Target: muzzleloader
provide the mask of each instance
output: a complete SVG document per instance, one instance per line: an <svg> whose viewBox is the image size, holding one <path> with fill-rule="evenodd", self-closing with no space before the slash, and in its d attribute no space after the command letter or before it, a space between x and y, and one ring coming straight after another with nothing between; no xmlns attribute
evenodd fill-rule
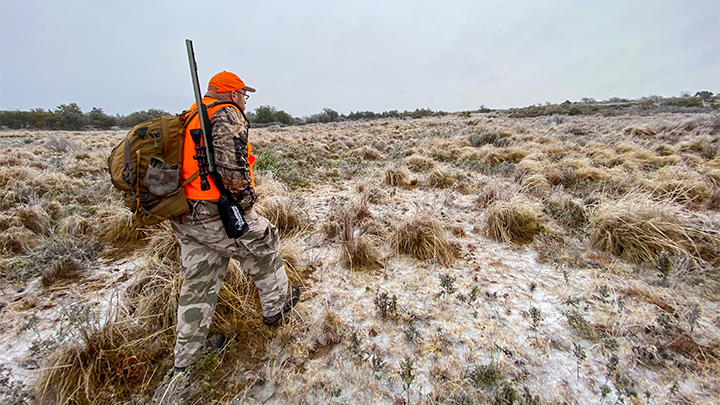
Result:
<svg viewBox="0 0 720 405"><path fill-rule="evenodd" d="M196 104L200 122L200 129L191 129L190 134L195 145L196 154L192 157L198 161L201 190L205 191L211 188L206 176L210 175L220 192L220 197L217 204L221 219L228 238L236 239L248 231L248 225L232 194L225 188L221 176L216 171L213 157L212 142L212 133L206 105L202 101L197 72L197 68L192 41L186 38L186 44ZM239 106L232 102L227 102L234 105L242 112Z"/></svg>

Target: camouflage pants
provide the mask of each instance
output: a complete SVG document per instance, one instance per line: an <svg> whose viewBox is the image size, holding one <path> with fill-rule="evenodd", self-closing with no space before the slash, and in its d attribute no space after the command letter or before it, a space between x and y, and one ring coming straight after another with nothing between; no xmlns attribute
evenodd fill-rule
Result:
<svg viewBox="0 0 720 405"><path fill-rule="evenodd" d="M235 241L227 237L220 219L200 224L183 224L173 221L172 226L180 239L182 264L184 280L180 292L176 331L176 344L174 350L174 362L176 367L184 367L193 363L196 353L203 347L216 306L220 289L231 257L238 260L246 272L252 276L259 293L263 316L268 317L279 313L290 296L288 286L288 280L282 259L279 255L279 235L276 227L253 211L244 217L250 228L243 236Z"/></svg>

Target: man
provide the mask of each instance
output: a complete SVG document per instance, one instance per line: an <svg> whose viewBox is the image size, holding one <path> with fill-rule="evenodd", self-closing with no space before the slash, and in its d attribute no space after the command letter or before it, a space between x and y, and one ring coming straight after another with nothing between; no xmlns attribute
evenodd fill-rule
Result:
<svg viewBox="0 0 720 405"><path fill-rule="evenodd" d="M251 275L259 292L264 324L271 326L277 324L299 299L300 289L294 284L290 289L282 258L278 254L279 236L276 227L252 209L256 200L252 167L255 161L248 139L249 124L244 114L248 92L256 92L235 74L224 71L212 77L202 101L208 107L215 166L225 188L235 197L249 227L246 233L234 240L227 237L216 204L221 192L209 176L210 190L201 190L199 176L184 187L191 210L171 223L180 241L184 281L180 292L174 353L175 371L181 371L193 364L197 353L204 347L220 290L230 258L238 260L245 271ZM195 146L188 131L201 127L197 115L189 124L185 134L182 171L183 179L189 179L198 169L198 162L194 160ZM221 341L213 343L217 348L224 343L224 337L215 335Z"/></svg>

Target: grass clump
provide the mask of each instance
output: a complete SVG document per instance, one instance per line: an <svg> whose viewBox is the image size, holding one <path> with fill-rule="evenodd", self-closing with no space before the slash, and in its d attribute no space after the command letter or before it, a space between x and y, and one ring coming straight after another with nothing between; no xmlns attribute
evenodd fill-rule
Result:
<svg viewBox="0 0 720 405"><path fill-rule="evenodd" d="M135 281L126 291L124 297L128 314L147 330L156 331L172 328L176 323L177 302L182 281L181 270L179 264L166 260L149 257L137 273Z"/></svg>
<svg viewBox="0 0 720 405"><path fill-rule="evenodd" d="M497 201L490 205L485 212L484 229L486 236L492 239L506 243L523 244L531 242L535 236L543 230L543 226L541 216L541 209L539 204L531 203L519 197L514 197L509 201Z"/></svg>
<svg viewBox="0 0 720 405"><path fill-rule="evenodd" d="M416 172L422 172L434 169L436 165L435 160L419 155L415 154L408 157L404 159L404 165L408 167L411 171Z"/></svg>
<svg viewBox="0 0 720 405"><path fill-rule="evenodd" d="M570 228L581 228L587 223L587 211L584 203L581 199L575 198L568 194L564 193L554 193L543 199L544 207L543 211L556 220L563 226Z"/></svg>
<svg viewBox="0 0 720 405"><path fill-rule="evenodd" d="M382 263L380 262L383 239L379 234L376 222L372 220L373 216L369 209L369 195L363 195L357 202L346 204L337 208L324 227L326 235L331 238L340 235L341 242L340 257L341 264L345 267L354 270L370 270L382 267Z"/></svg>
<svg viewBox="0 0 720 405"><path fill-rule="evenodd" d="M51 229L50 222L51 224L51 216L39 205L28 206L24 205L25 206L20 206L15 209L15 214L21 221L24 227L29 230L38 235L48 235Z"/></svg>
<svg viewBox="0 0 720 405"><path fill-rule="evenodd" d="M457 181L456 177L451 174L449 169L445 167L436 167L428 172L425 178L425 186L432 188L448 188L453 186Z"/></svg>
<svg viewBox="0 0 720 405"><path fill-rule="evenodd" d="M484 145L491 144L498 147L506 147L512 143L512 140L509 133L503 132L484 131L482 132L473 134L468 137L468 141L472 146L476 147L480 147Z"/></svg>
<svg viewBox="0 0 720 405"><path fill-rule="evenodd" d="M481 189L474 201L474 208L480 210L486 208L496 201L508 201L518 193L518 187L516 183L511 183L504 181L494 181L491 182Z"/></svg>
<svg viewBox="0 0 720 405"><path fill-rule="evenodd" d="M296 201L289 197L290 192L284 185L275 180L273 175L259 177L257 190L258 200L254 206L255 210L262 216L266 218L279 229L282 238L299 232L309 227Z"/></svg>
<svg viewBox="0 0 720 405"><path fill-rule="evenodd" d="M46 287L60 281L78 278L87 267L87 263L95 258L98 247L97 243L91 240L78 239L68 235L64 235L43 240L31 251L27 257L14 260L9 267L7 276L10 280L25 281L40 274L42 283Z"/></svg>
<svg viewBox="0 0 720 405"><path fill-rule="evenodd" d="M452 263L456 259L458 254L457 249L449 240L445 229L441 222L431 214L415 214L404 220L397 225L392 236L392 240L393 248L400 253L409 255L419 260L436 262L446 266Z"/></svg>
<svg viewBox="0 0 720 405"><path fill-rule="evenodd" d="M674 255L693 254L697 256L701 250L699 245L720 245L720 238L694 225L680 206L668 200L657 200L644 193L632 192L616 201L608 201L600 204L597 209L590 217L590 238L593 245L597 248L616 255L631 263L654 262L661 252L666 251Z"/></svg>
<svg viewBox="0 0 720 405"><path fill-rule="evenodd" d="M528 193L533 195L542 196L548 194L551 186L549 181L542 175L537 174L529 176L523 178L521 182L520 189L523 192Z"/></svg>
<svg viewBox="0 0 720 405"><path fill-rule="evenodd" d="M151 334L127 320L123 321L117 319L100 326L91 321L77 328L76 340L57 351L38 383L38 403L57 403L88 404L117 403L117 401L128 400L133 393L150 394L151 382L160 376L161 361L166 358L172 346L172 331L168 330L161 334Z"/></svg>
<svg viewBox="0 0 720 405"><path fill-rule="evenodd" d="M22 253L29 253L32 248L39 243L39 238L32 231L20 226L13 226L0 233L0 251L4 255L16 255Z"/></svg>
<svg viewBox="0 0 720 405"><path fill-rule="evenodd" d="M388 166L384 171L384 180L387 185L394 187L407 187L413 184L409 172L405 168L398 166Z"/></svg>
<svg viewBox="0 0 720 405"><path fill-rule="evenodd" d="M101 220L102 225L98 232L101 241L119 248L130 247L140 240L141 233L133 221L132 212L116 203L107 203L100 207L95 213L95 217Z"/></svg>
<svg viewBox="0 0 720 405"><path fill-rule="evenodd" d="M352 270L370 270L382 267L382 263L378 260L381 241L373 235L363 234L359 235L354 235L348 239L343 239L341 247L342 254L341 258L341 262L343 266Z"/></svg>
<svg viewBox="0 0 720 405"><path fill-rule="evenodd" d="M164 221L153 228L146 231L147 235L145 239L148 241L147 247L145 249L149 256L155 258L168 261L174 263L181 263L181 249L179 241L175 232L168 221Z"/></svg>

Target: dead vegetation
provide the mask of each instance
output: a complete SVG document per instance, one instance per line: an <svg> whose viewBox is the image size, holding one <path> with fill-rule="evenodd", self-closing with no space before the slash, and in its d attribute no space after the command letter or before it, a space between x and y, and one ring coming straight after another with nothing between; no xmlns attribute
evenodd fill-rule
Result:
<svg viewBox="0 0 720 405"><path fill-rule="evenodd" d="M429 212L421 212L412 215L401 221L395 226L391 238L391 242L394 249L401 254L406 254L418 260L434 262L439 263L445 266L451 265L457 257L458 253L457 248L449 239L445 227L439 219Z"/></svg>
<svg viewBox="0 0 720 405"><path fill-rule="evenodd" d="M516 196L507 201L498 201L491 204L485 211L485 217L483 228L486 236L492 239L508 243L523 244L531 242L535 236L543 230L542 213L541 206L537 203L532 203L520 196Z"/></svg>
<svg viewBox="0 0 720 405"><path fill-rule="evenodd" d="M281 253L292 281L304 285L303 300L291 322L275 330L263 327L254 281L231 261L211 328L229 337L228 348L200 359L189 403L299 402L468 403L555 403L561 400L628 403L649 392L652 402L714 403L720 395L716 390L720 326L715 304L720 292L720 217L720 163L716 116L685 114L607 117L597 116L511 119L497 113L404 120L388 120L254 130L254 149L261 151L256 174L258 201L255 208L282 232ZM75 321L72 339L58 337L35 386L39 403L127 404L151 393L171 365L177 293L181 283L179 246L169 223L146 229L135 228L116 194L105 185L104 160L116 137L50 133L44 143L23 135L3 139L0 174L0 270L4 284L0 311L36 311L48 304L44 297L85 285L99 261L132 256L139 264L110 317ZM380 317L369 308L382 293L392 316ZM26 298L17 291L34 279L41 290ZM527 252L537 253L531 264L518 265ZM493 364L476 364L467 358L493 358ZM27 333L33 333L34 321L25 319ZM438 294L437 273L445 277Z"/></svg>
<svg viewBox="0 0 720 405"><path fill-rule="evenodd" d="M716 246L720 245L720 239L711 232L706 231L688 219L682 208L668 199L658 200L646 194L638 193L630 193L618 200L608 201L600 204L590 217L591 241L598 248L616 255L632 263L653 262L663 250L675 255L689 254L698 256L704 245L708 244Z"/></svg>

